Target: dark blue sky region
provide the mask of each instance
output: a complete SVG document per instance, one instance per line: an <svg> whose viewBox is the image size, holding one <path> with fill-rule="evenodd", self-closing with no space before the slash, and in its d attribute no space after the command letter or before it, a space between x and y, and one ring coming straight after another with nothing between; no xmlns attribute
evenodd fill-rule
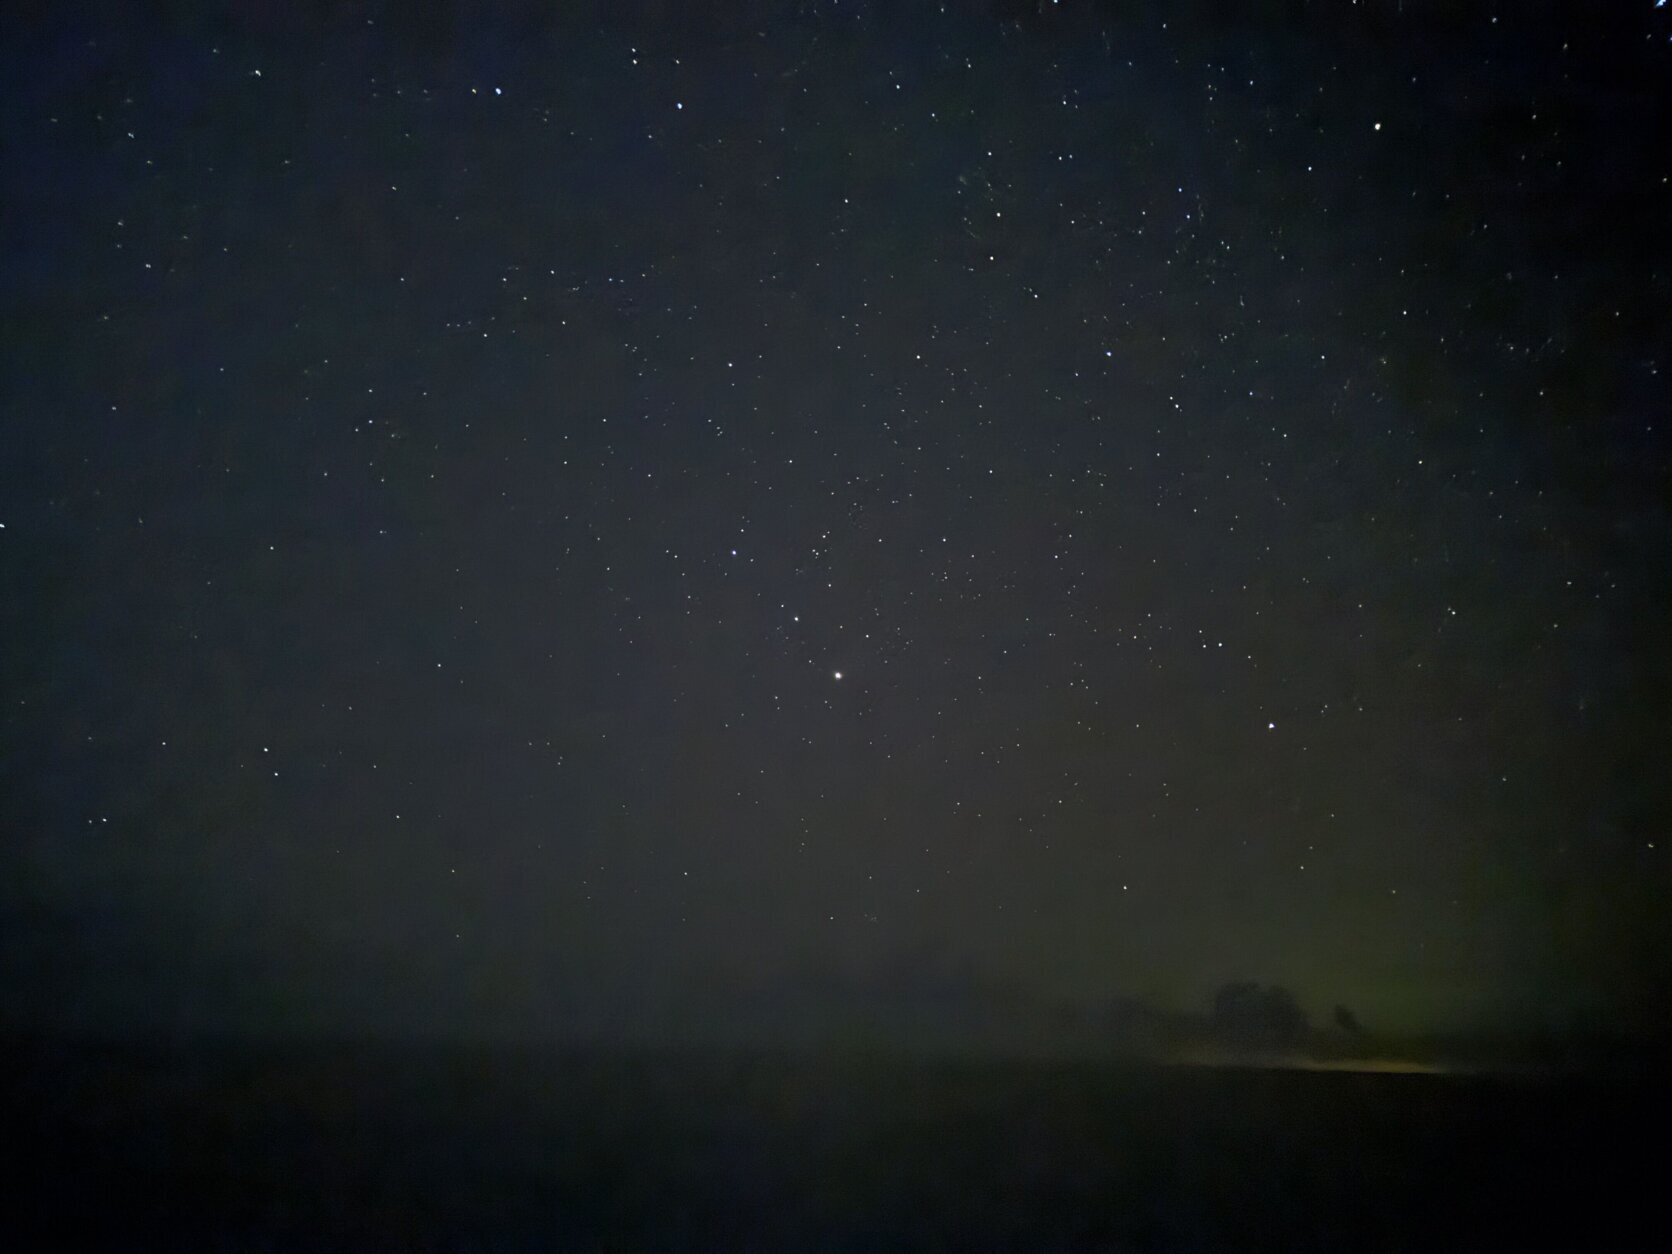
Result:
<svg viewBox="0 0 1672 1254"><path fill-rule="evenodd" d="M1190 1010L1234 977L1284 983L1319 1018L1337 1001L1390 1031L1652 1026L1672 982L1666 777L1672 170L1672 18L1647 3L1593 7L819 3L774 5L422 6L36 7L6 41L0 596L5 1017L37 1027L424 1032L703 1031L743 1003L958 979L1081 1004L1119 996Z"/></svg>

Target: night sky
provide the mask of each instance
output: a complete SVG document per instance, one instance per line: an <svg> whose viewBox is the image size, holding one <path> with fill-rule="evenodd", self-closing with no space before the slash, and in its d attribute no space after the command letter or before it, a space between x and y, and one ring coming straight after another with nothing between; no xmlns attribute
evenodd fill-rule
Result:
<svg viewBox="0 0 1672 1254"><path fill-rule="evenodd" d="M969 3L290 5L23 5L5 20L0 237L0 1022L81 1031L702 1034L751 1006L962 983L1057 1002L1194 1010L1231 978L1285 984L1318 1020L1338 1001L1385 1031L1656 1030L1672 994L1672 648L1672 11L1648 0L1582 5Z"/></svg>

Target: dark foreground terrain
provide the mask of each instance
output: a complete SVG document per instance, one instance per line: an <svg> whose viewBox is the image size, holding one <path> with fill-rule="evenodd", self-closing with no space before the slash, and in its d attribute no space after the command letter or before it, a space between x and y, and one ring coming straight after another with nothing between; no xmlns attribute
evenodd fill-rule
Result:
<svg viewBox="0 0 1672 1254"><path fill-rule="evenodd" d="M349 1047L121 1049L36 1043L7 1050L4 1119L6 1153L3 1248L221 1249L614 1250L1394 1250L1660 1247L1653 1210L1665 1106L1658 1091L1624 1083L1047 1064L835 1060L735 1054L598 1054Z"/></svg>

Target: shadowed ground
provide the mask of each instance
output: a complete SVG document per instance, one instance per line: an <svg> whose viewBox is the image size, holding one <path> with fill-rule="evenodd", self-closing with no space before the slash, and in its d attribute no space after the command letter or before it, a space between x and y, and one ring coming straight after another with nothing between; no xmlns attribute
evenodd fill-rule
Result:
<svg viewBox="0 0 1672 1254"><path fill-rule="evenodd" d="M1404 1250L1556 1248L1573 1239L1606 1245L1640 1227L1653 1193L1645 1148L1662 1125L1663 1093L1607 1083L1426 1075L868 1059L726 1053L593 1053L321 1046L249 1049L220 1046L146 1052L40 1043L8 1050L6 1247L159 1249L758 1250L1012 1249L1017 1250Z"/></svg>

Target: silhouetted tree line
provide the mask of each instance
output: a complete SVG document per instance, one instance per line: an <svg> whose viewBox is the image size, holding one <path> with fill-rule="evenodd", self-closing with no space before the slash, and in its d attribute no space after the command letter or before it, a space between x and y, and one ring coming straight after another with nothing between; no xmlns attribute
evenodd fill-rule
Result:
<svg viewBox="0 0 1672 1254"><path fill-rule="evenodd" d="M1232 981L1221 986L1212 998L1209 1014L1210 1028L1220 1041L1235 1048L1254 1051L1296 1049L1307 1041L1310 1030L1308 1017L1291 991L1280 985L1263 986L1253 981ZM1331 1020L1335 1029L1356 1034L1361 1031L1356 1015L1345 1006L1336 1005Z"/></svg>

